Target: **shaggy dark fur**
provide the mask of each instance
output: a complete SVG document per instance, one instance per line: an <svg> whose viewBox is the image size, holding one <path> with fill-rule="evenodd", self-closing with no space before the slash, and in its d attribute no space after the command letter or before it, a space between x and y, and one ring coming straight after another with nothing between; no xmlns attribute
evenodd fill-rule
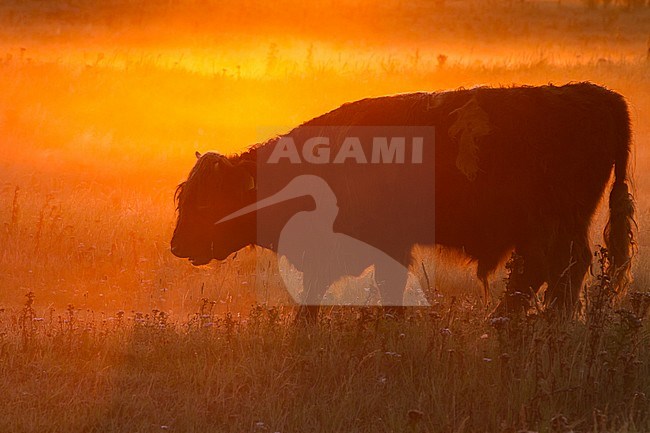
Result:
<svg viewBox="0 0 650 433"><path fill-rule="evenodd" d="M614 179L609 198L610 215L604 237L611 254L615 287L622 291L628 283L633 244L634 207L629 188L628 165L631 132L627 106L622 95L587 82L558 86L498 88L479 88L438 93L414 93L366 99L346 104L289 132L297 138L312 126L370 126L393 125L435 126L435 149L424 148L424 163L418 166L394 164L279 164L263 167L279 139L272 139L242 154L227 158L211 152L202 156L177 192L179 217L172 241L172 252L199 264L223 258L250 243L274 249L280 230L294 213L311 205L310 200L299 200L242 217L215 227L213 223L229 213L256 200L264 185L262 196L278 191L299 174L317 174L325 179L336 194L340 210L334 229L373 245L408 266L413 244L435 244L457 249L477 262L478 275L487 285L487 278L513 249L524 259L523 272L517 276L518 291L528 295L547 283L546 303L566 312L573 312L592 256L588 234L589 224L614 170ZM395 300L401 297L407 275L388 284L381 297ZM309 299L318 300L330 282L316 282ZM265 173L258 190L249 190L245 185L260 173ZM376 278L381 279L382 270L376 268Z"/></svg>

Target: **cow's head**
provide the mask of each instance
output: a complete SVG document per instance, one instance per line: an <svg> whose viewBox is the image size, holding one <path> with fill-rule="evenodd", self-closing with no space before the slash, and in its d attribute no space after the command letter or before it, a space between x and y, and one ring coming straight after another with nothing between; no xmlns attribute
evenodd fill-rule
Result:
<svg viewBox="0 0 650 433"><path fill-rule="evenodd" d="M236 210L255 201L255 165L251 162L232 161L224 156L211 152L201 155L197 152L197 161L186 180L178 186L175 197L177 204L178 217L171 243L171 251L177 257L188 258L193 265L200 265L208 263L213 259L222 260L245 246L253 243L255 239L255 215L251 214L224 224L215 226L215 222Z"/></svg>

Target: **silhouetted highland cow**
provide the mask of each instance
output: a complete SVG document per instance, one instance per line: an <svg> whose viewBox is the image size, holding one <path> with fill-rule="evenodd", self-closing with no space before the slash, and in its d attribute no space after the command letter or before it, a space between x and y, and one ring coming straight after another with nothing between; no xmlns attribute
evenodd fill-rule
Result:
<svg viewBox="0 0 650 433"><path fill-rule="evenodd" d="M214 224L235 211L278 192L299 175L314 175L324 179L335 194L339 210L333 229L375 247L407 267L411 260L411 249L415 244L440 245L458 250L477 263L477 273L487 289L487 278L513 250L523 258L523 271L517 275L517 290L527 296L547 283L545 302L568 314L573 311L592 257L588 234L590 221L614 171L609 201L610 216L603 235L610 252L613 282L617 290L624 290L629 280L630 261L633 251L634 204L629 189L628 166L631 135L627 105L621 95L593 84L579 83L561 86L478 88L437 93L414 93L366 99L348 104L309 121L287 134L257 145L239 155L227 157L212 152L199 157L187 180L177 187L178 218L171 245L173 253L197 265L223 259L246 245L255 244L277 251L279 234L289 219L298 212L314 207L310 198L297 199L249 213L221 224ZM414 142L405 154L369 136L389 136L391 128L434 127L419 149ZM383 302L390 305L400 305L407 275L384 272L379 264L374 271ZM307 276L309 263L292 263L306 274L304 302L312 306L302 310L315 318L320 300L331 282ZM349 275L358 273L371 264L359 259L349 265ZM328 139L315 144L308 140L319 132ZM360 138L356 144L340 140L352 133Z"/></svg>

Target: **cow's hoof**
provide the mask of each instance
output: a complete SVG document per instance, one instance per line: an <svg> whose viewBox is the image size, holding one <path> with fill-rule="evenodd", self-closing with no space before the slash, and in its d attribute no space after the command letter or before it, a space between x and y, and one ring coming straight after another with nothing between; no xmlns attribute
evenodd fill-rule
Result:
<svg viewBox="0 0 650 433"><path fill-rule="evenodd" d="M531 307L531 302L529 296L521 292L516 291L511 293L506 293L492 313L490 314L490 318L505 317L509 317L520 314L526 314Z"/></svg>
<svg viewBox="0 0 650 433"><path fill-rule="evenodd" d="M295 323L300 325L309 324L313 324L317 323L318 319L318 312L319 312L317 307L309 306L301 306L298 311L295 318Z"/></svg>

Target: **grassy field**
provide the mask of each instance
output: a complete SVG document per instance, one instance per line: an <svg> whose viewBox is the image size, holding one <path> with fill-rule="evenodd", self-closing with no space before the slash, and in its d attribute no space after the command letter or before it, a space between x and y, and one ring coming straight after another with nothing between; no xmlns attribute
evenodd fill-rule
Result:
<svg viewBox="0 0 650 433"><path fill-rule="evenodd" d="M375 7L362 0L333 0L313 5L284 0L272 8L259 1L194 3L188 0L153 3L130 1L75 2L0 1L0 428L2 432L130 431L381 432L649 431L650 353L646 313L650 275L648 244L650 169L650 8L586 7L584 2L391 1ZM175 215L172 192L194 164L194 150L233 153L350 100L398 92L451 89L463 86L561 83L583 80L605 85L625 95L631 107L635 147L635 189L639 227L633 286L623 302L610 305L608 287L592 276L582 318L561 324L540 313L527 318L488 320L472 265L423 248L416 251L415 279L432 278L434 306L412 312L406 321L383 318L375 311L329 311L319 326L297 327L291 323L291 304L269 252L251 248L226 261L196 268L168 253ZM594 217L593 244L597 250L605 217L604 208ZM496 300L505 287L505 270L494 277L491 294Z"/></svg>

